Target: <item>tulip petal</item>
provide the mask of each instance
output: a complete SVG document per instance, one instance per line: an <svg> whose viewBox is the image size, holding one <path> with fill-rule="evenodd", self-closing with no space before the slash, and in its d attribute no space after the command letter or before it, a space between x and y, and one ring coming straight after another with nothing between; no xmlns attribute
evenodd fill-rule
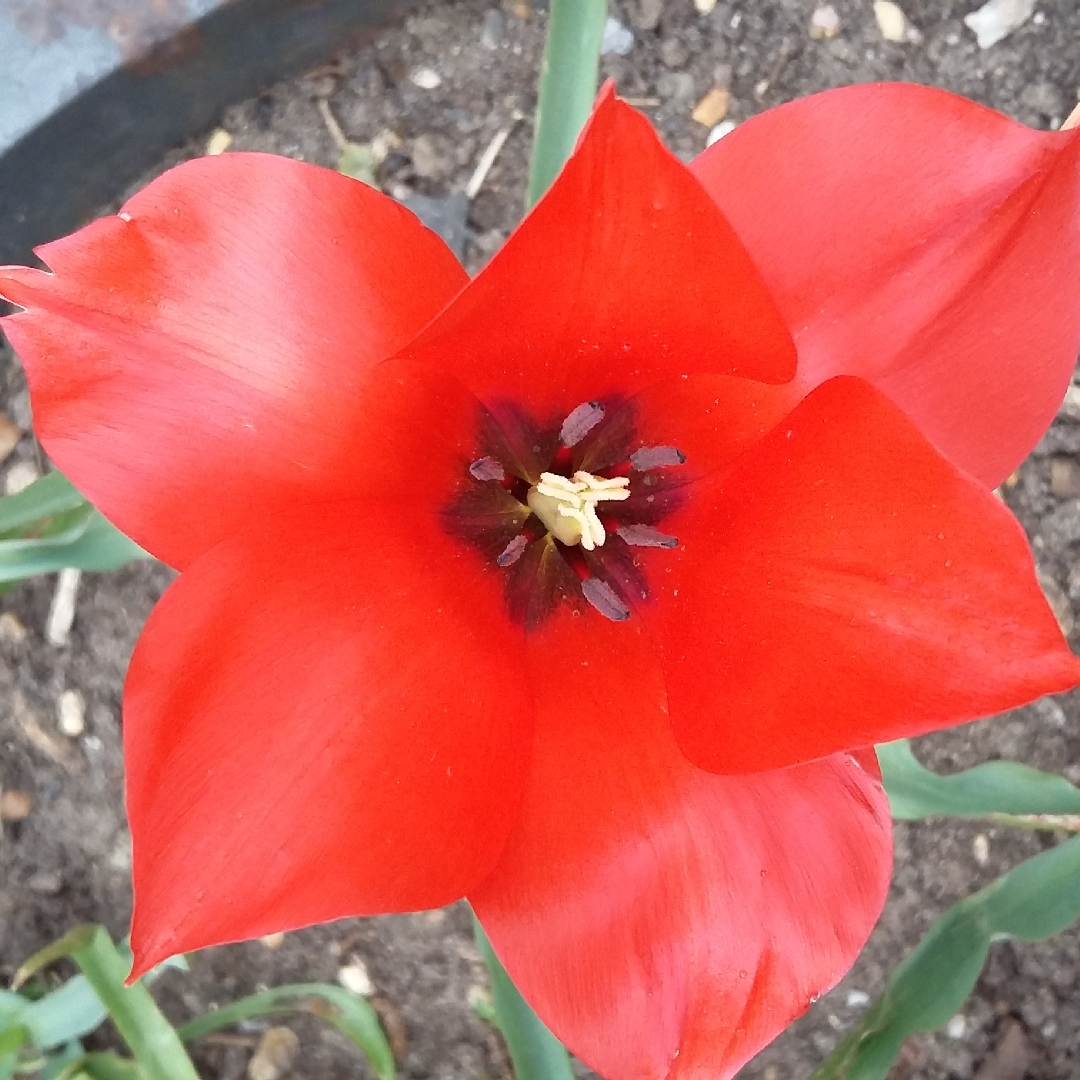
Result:
<svg viewBox="0 0 1080 1080"><path fill-rule="evenodd" d="M531 739L532 706L523 676L521 635L507 621L499 575L475 571L473 555L451 549L436 516L366 503L325 504L224 541L185 571L154 610L135 652L126 684L124 717L128 812L134 840L135 913L132 934L137 973L180 951L345 916L439 906L459 898L491 870L514 822Z"/></svg>
<svg viewBox="0 0 1080 1080"><path fill-rule="evenodd" d="M700 767L723 773L746 773L785 766L959 723L1024 704L1044 694L1068 690L1080 682L1080 662L1071 654L1035 578L1032 556L1021 528L1001 501L938 455L901 411L863 380L841 376L814 390L791 415L731 465L691 484L662 529L680 539L678 549L639 553L653 595L640 607L663 656L675 736L686 755Z"/></svg>
<svg viewBox="0 0 1080 1080"><path fill-rule="evenodd" d="M28 370L38 436L59 467L123 531L174 567L183 567L227 534L300 498L346 492L359 467L343 435L361 410L360 389L365 368L395 352L440 310L467 279L450 250L401 206L362 183L314 166L267 155L233 154L190 161L165 174L127 203L121 212L39 250L54 274L16 267L0 268L0 295L27 310L4 320L5 330Z"/></svg>
<svg viewBox="0 0 1080 1080"><path fill-rule="evenodd" d="M519 822L495 871L469 897L497 953L528 1002L571 1051L608 1080L725 1080L843 975L866 939L884 902L892 863L888 803L877 780L846 755L794 768L747 777L722 777L697 770L683 758L670 735L662 677L640 619L617 625L596 617L563 615L528 643L530 674L537 693L537 734Z"/></svg>
<svg viewBox="0 0 1080 1080"><path fill-rule="evenodd" d="M1034 131L969 101L930 87L886 84L845 87L779 107L751 119L702 154L691 167L745 242L796 338L799 356L798 382L804 393L835 374L857 375L873 383L903 409L947 458L992 488L1010 474L1038 441L1062 400L1080 348L1080 134Z"/></svg>
<svg viewBox="0 0 1080 1080"><path fill-rule="evenodd" d="M656 377L711 371L774 382L788 381L794 372L795 352L788 331L737 236L684 165L666 150L645 118L616 98L609 87L604 91L577 148L552 187L476 279L408 350L408 354L454 373L489 405L495 398L527 402L546 420L548 412L559 420L584 401L631 394Z"/></svg>

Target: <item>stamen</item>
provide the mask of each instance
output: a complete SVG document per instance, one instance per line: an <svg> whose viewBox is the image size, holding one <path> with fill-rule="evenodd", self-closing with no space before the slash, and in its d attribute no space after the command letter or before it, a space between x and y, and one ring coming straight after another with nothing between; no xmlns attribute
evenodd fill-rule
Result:
<svg viewBox="0 0 1080 1080"><path fill-rule="evenodd" d="M660 548L674 548L678 546L678 538L663 533L649 525L634 523L621 525L617 531L617 535L627 544L633 546Z"/></svg>
<svg viewBox="0 0 1080 1080"><path fill-rule="evenodd" d="M560 440L565 447L572 447L581 441L595 426L601 422L605 414L604 408L599 401L584 402L575 408L565 419L560 430Z"/></svg>
<svg viewBox="0 0 1080 1080"><path fill-rule="evenodd" d="M469 467L469 472L474 479L481 481L503 480L505 473L503 466L495 457L485 456L471 463Z"/></svg>
<svg viewBox="0 0 1080 1080"><path fill-rule="evenodd" d="M630 610L612 587L600 578L591 577L582 581L581 586L583 594L588 602L602 615L614 621L626 621L630 616Z"/></svg>
<svg viewBox="0 0 1080 1080"><path fill-rule="evenodd" d="M630 461L633 468L637 471L642 472L657 468L675 466L685 463L686 459L685 455L677 448L668 446L658 446L654 447L642 447L630 455Z"/></svg>
<svg viewBox="0 0 1080 1080"><path fill-rule="evenodd" d="M514 564L522 555L530 542L528 538L523 532L512 539L496 559L496 563L501 567L508 567Z"/></svg>

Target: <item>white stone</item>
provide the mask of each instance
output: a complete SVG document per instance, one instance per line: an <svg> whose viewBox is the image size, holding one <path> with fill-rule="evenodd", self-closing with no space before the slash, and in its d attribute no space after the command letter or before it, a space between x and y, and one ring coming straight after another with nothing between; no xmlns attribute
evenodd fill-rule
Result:
<svg viewBox="0 0 1080 1080"><path fill-rule="evenodd" d="M85 731L85 702L80 693L73 690L66 690L60 696L58 703L58 725L62 733L71 738L77 737Z"/></svg>
<svg viewBox="0 0 1080 1080"><path fill-rule="evenodd" d="M850 1009L861 1009L866 1007L871 1000L869 995L863 991L857 990L852 990L848 992L846 999L846 1006Z"/></svg>
<svg viewBox="0 0 1080 1080"><path fill-rule="evenodd" d="M947 1037L954 1040L960 1040L964 1038L967 1028L967 1024L966 1017L962 1014L957 1014L948 1021L945 1030Z"/></svg>
<svg viewBox="0 0 1080 1080"><path fill-rule="evenodd" d="M634 36L631 30L625 26L616 18L609 16L606 20L603 31L601 47L601 54L606 55L613 54L624 56L630 53L634 44Z"/></svg>
<svg viewBox="0 0 1080 1080"><path fill-rule="evenodd" d="M425 90L433 90L440 86L442 82L442 78L434 69L427 67L421 67L414 70L411 75L411 81L418 87Z"/></svg>
<svg viewBox="0 0 1080 1080"><path fill-rule="evenodd" d="M734 131L737 125L734 121L726 120L713 127L708 136L706 142L706 146L711 146L722 138Z"/></svg>
<svg viewBox="0 0 1080 1080"><path fill-rule="evenodd" d="M980 49L988 49L1002 40L1031 17L1034 11L1035 0L989 0L981 7L964 18L964 22L975 34Z"/></svg>
<svg viewBox="0 0 1080 1080"><path fill-rule="evenodd" d="M908 21L902 9L891 0L875 0L873 7L875 16L880 33L884 39L891 42L900 43L908 40Z"/></svg>
<svg viewBox="0 0 1080 1080"><path fill-rule="evenodd" d="M15 494L27 488L39 478L40 474L36 464L31 460L15 463L6 474L4 489L7 495Z"/></svg>
<svg viewBox="0 0 1080 1080"><path fill-rule="evenodd" d="M353 957L350 963L339 968L337 974L338 982L346 989L353 993L363 997L371 997L376 991L366 966L361 959Z"/></svg>

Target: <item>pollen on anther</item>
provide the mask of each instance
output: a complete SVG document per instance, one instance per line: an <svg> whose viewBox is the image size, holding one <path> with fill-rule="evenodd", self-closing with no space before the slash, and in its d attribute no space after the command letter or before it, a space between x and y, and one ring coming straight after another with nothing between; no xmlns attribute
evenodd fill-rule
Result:
<svg viewBox="0 0 1080 1080"><path fill-rule="evenodd" d="M565 447L572 447L581 441L595 426L601 422L605 414L604 406L598 401L584 402L575 408L564 420L560 430L560 440Z"/></svg>
<svg viewBox="0 0 1080 1080"><path fill-rule="evenodd" d="M685 455L677 448L668 446L655 446L653 447L642 447L630 455L630 463L636 471L642 472L657 468L676 466L685 463L686 459Z"/></svg>
<svg viewBox="0 0 1080 1080"><path fill-rule="evenodd" d="M495 457L485 456L471 463L469 467L470 474L475 480L483 481L502 480L506 474L502 465Z"/></svg>

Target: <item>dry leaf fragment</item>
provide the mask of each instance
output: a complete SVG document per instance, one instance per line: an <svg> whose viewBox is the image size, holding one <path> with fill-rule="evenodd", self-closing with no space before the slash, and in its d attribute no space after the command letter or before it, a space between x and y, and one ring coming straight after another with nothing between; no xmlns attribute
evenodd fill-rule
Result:
<svg viewBox="0 0 1080 1080"><path fill-rule="evenodd" d="M226 130L222 128L218 128L212 132L207 141L204 153L208 156L218 156L225 152L233 142L233 136Z"/></svg>
<svg viewBox="0 0 1080 1080"><path fill-rule="evenodd" d="M299 1049L299 1040L295 1033L287 1027L278 1026L269 1028L262 1036L255 1053L249 1062L247 1072L249 1080L278 1080L290 1067L295 1059Z"/></svg>
<svg viewBox="0 0 1080 1080"><path fill-rule="evenodd" d="M21 821L28 817L33 807L33 798L28 792L18 789L8 789L0 793L0 821L7 822Z"/></svg>
<svg viewBox="0 0 1080 1080"><path fill-rule="evenodd" d="M730 91L713 86L697 104L692 113L692 118L695 122L711 129L723 119L727 113L731 97Z"/></svg>
<svg viewBox="0 0 1080 1080"><path fill-rule="evenodd" d="M11 421L4 414L0 413L0 462L4 461L16 447L21 438L23 433L21 429Z"/></svg>

